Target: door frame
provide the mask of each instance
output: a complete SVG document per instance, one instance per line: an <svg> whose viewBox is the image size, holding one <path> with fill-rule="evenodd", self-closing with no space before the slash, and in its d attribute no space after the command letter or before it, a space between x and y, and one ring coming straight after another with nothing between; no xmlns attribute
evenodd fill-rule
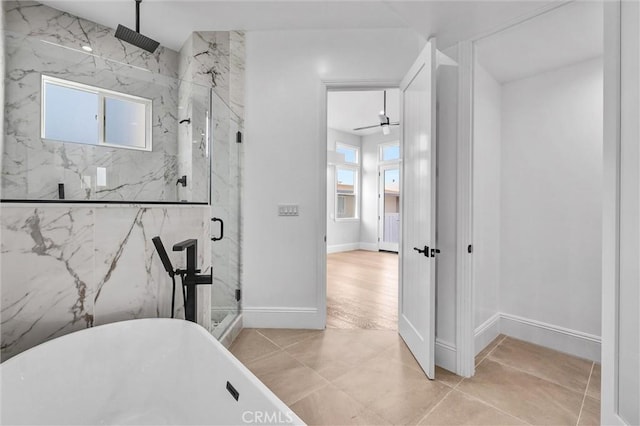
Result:
<svg viewBox="0 0 640 426"><path fill-rule="evenodd" d="M624 267L621 261L621 250L634 236L621 233L621 225L625 219L622 211L623 201L633 191L637 191L638 187L623 187L623 182L630 178L629 169L636 169L640 160L632 154L621 156L625 149L634 152L630 148L632 144L637 143L637 126L635 118L639 111L634 99L640 87L640 79L637 74L638 54L637 28L640 24L640 6L636 3L618 1L604 2L604 104L603 231L602 306L602 349L601 424L622 425L626 423L619 413L618 402L619 387L620 303L620 283L637 279L628 266Z"/></svg>
<svg viewBox="0 0 640 426"><path fill-rule="evenodd" d="M326 272L327 264L327 202L327 165L327 100L329 91L376 91L391 88L399 88L400 80L369 80L346 79L342 80L320 80L320 95L320 124L317 156L318 160L317 187L320 191L320 203L321 209L316 226L317 249L316 256L316 293L319 324L322 329L326 329L327 291L327 276Z"/></svg>
<svg viewBox="0 0 640 426"><path fill-rule="evenodd" d="M397 250L388 250L381 247L384 242L384 217L383 219L385 201L384 194L384 171L397 169L400 175L401 163L399 159L398 161L378 162L378 197L379 195L378 204L378 250L399 252L399 241L398 244ZM399 187L399 196L402 197L401 185Z"/></svg>

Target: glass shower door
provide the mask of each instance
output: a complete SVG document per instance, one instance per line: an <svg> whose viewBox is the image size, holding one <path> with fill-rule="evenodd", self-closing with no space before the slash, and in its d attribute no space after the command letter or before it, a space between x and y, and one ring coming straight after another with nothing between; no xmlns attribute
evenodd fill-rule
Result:
<svg viewBox="0 0 640 426"><path fill-rule="evenodd" d="M240 284L241 262L240 250L241 240L240 203L241 199L242 157L242 144L237 142L237 134L241 129L241 120L215 92L212 96L212 132L211 167L211 208L212 218L211 229L212 267L213 285L211 291L211 331L215 338L221 338L238 317L240 310Z"/></svg>

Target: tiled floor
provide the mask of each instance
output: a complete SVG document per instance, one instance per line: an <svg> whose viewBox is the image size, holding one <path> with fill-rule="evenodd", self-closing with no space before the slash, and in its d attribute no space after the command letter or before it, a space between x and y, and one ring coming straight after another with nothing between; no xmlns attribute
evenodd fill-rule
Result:
<svg viewBox="0 0 640 426"><path fill-rule="evenodd" d="M246 366L308 424L327 425L349 425L353 424L488 425L528 424L563 425L594 425L599 423L599 394L600 368L597 364L501 335L477 356L476 376L465 380L438 367L435 381L428 380L396 332L387 330L328 329L324 331L260 329L244 329L230 349Z"/></svg>

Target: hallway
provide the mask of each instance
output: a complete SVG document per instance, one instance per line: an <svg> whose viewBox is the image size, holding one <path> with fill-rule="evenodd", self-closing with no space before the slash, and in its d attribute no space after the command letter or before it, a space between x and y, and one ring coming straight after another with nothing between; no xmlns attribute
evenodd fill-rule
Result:
<svg viewBox="0 0 640 426"><path fill-rule="evenodd" d="M343 329L364 329L397 330L398 265L398 255L394 253L358 250L346 252L335 253L327 255L327 327Z"/></svg>
<svg viewBox="0 0 640 426"><path fill-rule="evenodd" d="M324 330L244 329L231 348L231 352L241 361L306 423L320 425L377 424L466 425L546 424L565 425L599 425L600 407L600 365L591 362L504 336L500 336L478 355L476 376L466 380L436 366L436 381L428 380L396 332L385 330Z"/></svg>

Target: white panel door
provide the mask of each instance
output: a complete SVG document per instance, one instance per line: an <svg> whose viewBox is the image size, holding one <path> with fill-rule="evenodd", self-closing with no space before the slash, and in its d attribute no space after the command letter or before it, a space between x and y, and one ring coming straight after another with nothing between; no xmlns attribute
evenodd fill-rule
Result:
<svg viewBox="0 0 640 426"><path fill-rule="evenodd" d="M435 343L435 262L436 177L435 108L435 40L430 40L401 83L401 110L402 178L401 222L399 304L398 327L401 336L428 377L433 380L435 373L434 359Z"/></svg>

